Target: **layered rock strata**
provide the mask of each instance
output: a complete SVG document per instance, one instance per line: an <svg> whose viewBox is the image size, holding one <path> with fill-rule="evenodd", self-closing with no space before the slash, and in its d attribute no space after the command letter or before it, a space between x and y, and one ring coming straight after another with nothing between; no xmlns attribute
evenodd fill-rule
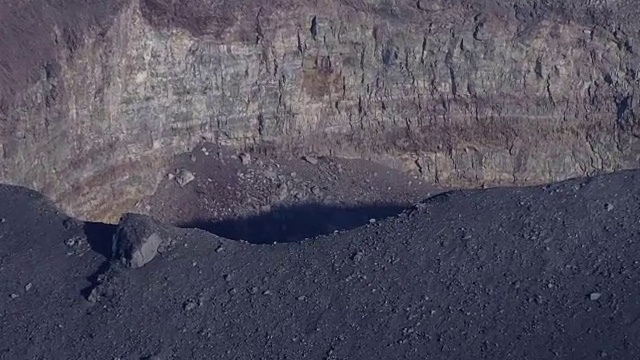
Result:
<svg viewBox="0 0 640 360"><path fill-rule="evenodd" d="M226 1L124 0L110 1L82 0L27 3L12 0L0 14L0 174L1 182L24 185L43 192L72 214L87 219L114 221L144 196L153 192L169 159L205 140L250 150L324 154L368 158L419 174L427 180L446 186L533 184L639 166L640 128L637 121L639 58L637 7L628 1L551 1L412 0Z"/></svg>

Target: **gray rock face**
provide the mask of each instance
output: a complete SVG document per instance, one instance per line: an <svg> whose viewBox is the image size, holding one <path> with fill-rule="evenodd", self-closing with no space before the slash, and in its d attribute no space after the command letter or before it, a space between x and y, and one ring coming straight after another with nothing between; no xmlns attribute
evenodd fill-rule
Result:
<svg viewBox="0 0 640 360"><path fill-rule="evenodd" d="M122 216L113 239L113 259L121 261L124 266L131 268L140 268L152 260L159 252L163 252L171 245L171 241L166 232L156 223L149 217L142 215L129 213Z"/></svg>
<svg viewBox="0 0 640 360"><path fill-rule="evenodd" d="M76 217L113 221L143 196L154 192L169 157L194 147L201 139L249 149L267 148L295 152L371 158L421 175L426 180L443 185L468 186L507 184L532 184L638 166L640 152L638 110L640 61L637 44L640 11L633 1L456 0L332 1L190 1L175 7L172 2L153 0L126 0L107 2L90 1L52 2L47 8L35 2L0 11L0 38L9 39L0 45L0 80L0 181L28 186L43 192Z"/></svg>

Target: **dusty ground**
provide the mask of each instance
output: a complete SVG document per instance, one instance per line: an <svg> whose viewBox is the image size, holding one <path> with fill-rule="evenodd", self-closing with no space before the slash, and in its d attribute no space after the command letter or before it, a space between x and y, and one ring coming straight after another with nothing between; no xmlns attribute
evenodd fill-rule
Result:
<svg viewBox="0 0 640 360"><path fill-rule="evenodd" d="M634 171L540 187L450 192L429 199L408 212L351 230L299 242L261 245L225 239L203 231L167 227L166 234L176 242L174 247L138 270L125 270L104 260L113 227L72 221L35 193L16 187L0 187L0 323L0 359L305 359L636 359L640 357L640 276L638 271L640 248L640 172ZM88 302L87 291L101 283L100 296Z"/></svg>
<svg viewBox="0 0 640 360"><path fill-rule="evenodd" d="M258 243L288 242L356 227L394 215L425 198L442 191L400 171L364 160L306 156L301 157L281 156L240 153L210 144L201 144L195 151L177 157L155 195L139 204L139 209L164 222L184 227L197 227L228 238ZM193 174L193 181L180 185L185 174Z"/></svg>

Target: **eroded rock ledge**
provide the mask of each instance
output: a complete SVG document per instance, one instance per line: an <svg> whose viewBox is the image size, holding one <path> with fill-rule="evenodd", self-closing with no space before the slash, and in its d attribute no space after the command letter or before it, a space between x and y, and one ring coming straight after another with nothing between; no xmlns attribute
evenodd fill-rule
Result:
<svg viewBox="0 0 640 360"><path fill-rule="evenodd" d="M138 0L105 2L78 0L63 3L51 0L46 5L9 3L0 14L3 26L0 30L0 57L0 181L41 190L74 216L113 222L143 196L154 191L166 162L172 155L189 150L203 139L242 148L369 158L411 171L441 185L468 186L503 184L532 184L638 166L640 129L636 117L639 61L637 39L638 11L631 1L441 1L437 0L355 1L202 1Z"/></svg>

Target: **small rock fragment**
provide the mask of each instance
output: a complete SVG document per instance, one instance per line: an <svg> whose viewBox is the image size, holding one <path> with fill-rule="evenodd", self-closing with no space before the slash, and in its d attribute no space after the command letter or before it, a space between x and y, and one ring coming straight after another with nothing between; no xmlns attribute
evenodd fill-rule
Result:
<svg viewBox="0 0 640 360"><path fill-rule="evenodd" d="M96 288L93 288L87 297L87 301L90 303L95 304L99 299L99 290L96 286Z"/></svg>
<svg viewBox="0 0 640 360"><path fill-rule="evenodd" d="M65 241L65 245L68 247L74 247L80 244L82 240L82 238L81 238L77 236L70 238Z"/></svg>
<svg viewBox="0 0 640 360"><path fill-rule="evenodd" d="M418 9L425 11L438 11L442 9L441 5L437 2L436 2L429 0L418 0L417 5Z"/></svg>
<svg viewBox="0 0 640 360"><path fill-rule="evenodd" d="M279 191L278 195L278 199L282 201L283 200L284 200L289 196L289 192L287 186L284 184L280 184L278 187Z"/></svg>
<svg viewBox="0 0 640 360"><path fill-rule="evenodd" d="M16 299L20 296L17 294L14 293L10 294L11 299Z"/></svg>
<svg viewBox="0 0 640 360"><path fill-rule="evenodd" d="M251 162L251 158L249 154L247 153L240 153L239 156L239 158L242 164L245 165L249 165Z"/></svg>
<svg viewBox="0 0 640 360"><path fill-rule="evenodd" d="M25 291L27 292L33 287L32 283L29 283L25 285Z"/></svg>
<svg viewBox="0 0 640 360"><path fill-rule="evenodd" d="M352 255L352 260L357 263L361 261L364 256L364 252L362 251L358 251Z"/></svg>
<svg viewBox="0 0 640 360"><path fill-rule="evenodd" d="M589 295L589 299L593 301L596 301L601 298L602 294L600 293L594 292Z"/></svg>
<svg viewBox="0 0 640 360"><path fill-rule="evenodd" d="M306 155L308 156L303 156L303 158L302 159L309 163L313 165L316 165L318 163L318 159L317 158L313 156L310 156Z"/></svg>
<svg viewBox="0 0 640 360"><path fill-rule="evenodd" d="M376 219L374 218L370 218L368 222L371 224L372 224L376 223Z"/></svg>
<svg viewBox="0 0 640 360"><path fill-rule="evenodd" d="M268 290L267 290L262 293L267 296L273 295L272 294L272 292Z"/></svg>
<svg viewBox="0 0 640 360"><path fill-rule="evenodd" d="M270 169L266 170L264 170L263 175L268 179L272 181L276 180L277 177L277 173L274 171Z"/></svg>
<svg viewBox="0 0 640 360"><path fill-rule="evenodd" d="M176 182L182 187L183 187L194 180L195 178L194 174L186 169L181 169L178 173L175 178Z"/></svg>
<svg viewBox="0 0 640 360"><path fill-rule="evenodd" d="M611 211L615 208L614 207L612 204L608 203L605 204L605 208L607 211Z"/></svg>
<svg viewBox="0 0 640 360"><path fill-rule="evenodd" d="M196 162L197 159L195 155L191 154L190 156L190 160L193 162Z"/></svg>
<svg viewBox="0 0 640 360"><path fill-rule="evenodd" d="M81 228L84 225L83 222L77 219L69 217L63 221L63 227L67 230L72 230Z"/></svg>
<svg viewBox="0 0 640 360"><path fill-rule="evenodd" d="M0 218L0 223L5 223L6 221L6 219L4 218Z"/></svg>
<svg viewBox="0 0 640 360"><path fill-rule="evenodd" d="M414 206L417 211L422 212L428 209L428 205L426 203L420 202L421 203L416 203Z"/></svg>
<svg viewBox="0 0 640 360"><path fill-rule="evenodd" d="M149 355L142 357L141 360L162 360L163 358L159 357L161 356L153 355Z"/></svg>
<svg viewBox="0 0 640 360"><path fill-rule="evenodd" d="M473 36L475 40L482 41L488 40L491 36L491 34L485 22L480 22L476 27Z"/></svg>
<svg viewBox="0 0 640 360"><path fill-rule="evenodd" d="M216 250L215 249L216 253L219 253L223 251L224 250L223 246L219 246Z"/></svg>
<svg viewBox="0 0 640 360"><path fill-rule="evenodd" d="M191 301L186 301L183 306L186 311L191 311L195 309L197 305L195 302Z"/></svg>

